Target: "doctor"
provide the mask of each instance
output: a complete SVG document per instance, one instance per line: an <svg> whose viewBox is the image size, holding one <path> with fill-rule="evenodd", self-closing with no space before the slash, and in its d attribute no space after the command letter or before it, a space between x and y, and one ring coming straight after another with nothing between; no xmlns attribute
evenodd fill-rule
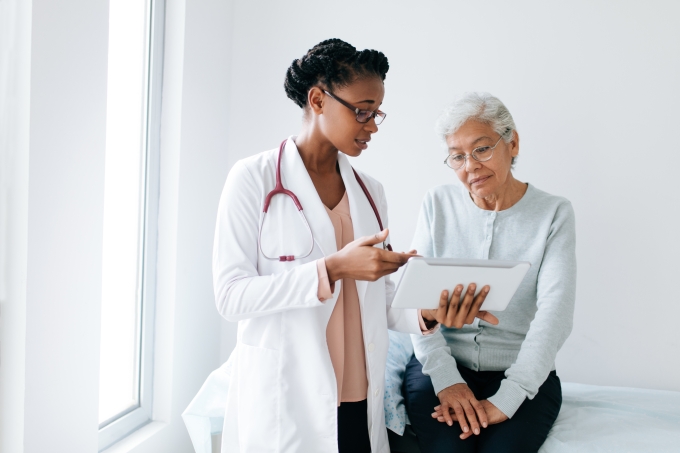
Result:
<svg viewBox="0 0 680 453"><path fill-rule="evenodd" d="M299 135L288 138L278 148L238 161L229 173L219 205L213 261L214 286L218 311L228 320L238 322L237 345L230 359L232 366L223 431L222 452L389 452L383 409L383 386L389 329L418 334L432 333L438 324L461 325L477 316L494 321L493 315L478 311L486 292L473 299L474 287L466 292L461 304L462 287L457 288L448 304L448 294L443 292L439 309L423 311L390 309L394 286L388 277L416 253L395 253L387 249L388 236L386 199L381 185L365 174L353 171L347 156L360 156L386 116L380 109L389 61L380 51L360 50L336 38L318 44L288 68L284 87L288 96L303 109L303 123Z"/></svg>

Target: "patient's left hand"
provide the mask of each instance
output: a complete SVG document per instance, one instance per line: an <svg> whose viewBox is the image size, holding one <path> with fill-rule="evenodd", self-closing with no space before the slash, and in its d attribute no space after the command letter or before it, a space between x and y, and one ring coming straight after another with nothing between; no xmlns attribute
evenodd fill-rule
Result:
<svg viewBox="0 0 680 453"><path fill-rule="evenodd" d="M506 421L508 418L505 414L494 405L487 400L481 400L479 401L486 413L489 425L496 424ZM436 415L433 414L433 417L436 417L439 422L444 422L445 420L441 411L441 406L436 406L435 411ZM466 433L465 432L460 435L461 439L465 439L471 436L473 433L471 430Z"/></svg>

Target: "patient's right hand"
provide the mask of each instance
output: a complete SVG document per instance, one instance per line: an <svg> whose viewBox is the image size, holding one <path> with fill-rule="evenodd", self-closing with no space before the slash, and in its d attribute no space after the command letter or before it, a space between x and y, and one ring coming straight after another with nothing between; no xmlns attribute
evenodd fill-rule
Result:
<svg viewBox="0 0 680 453"><path fill-rule="evenodd" d="M481 404L475 397L473 393L465 383L459 383L446 388L439 392L438 397L441 404L434 408L433 418L440 418L443 414L443 419L449 426L453 425L452 411L460 426L464 434L471 430L477 436L480 432L480 425L486 428L488 424L487 414Z"/></svg>
<svg viewBox="0 0 680 453"><path fill-rule="evenodd" d="M476 284L471 283L463 296L464 285L459 284L454 289L453 294L449 299L449 291L443 290L440 295L439 308L428 310L422 309L421 314L426 321L436 321L450 328L460 329L466 324L472 324L476 317L494 325L498 324L498 319L491 313L479 310L491 288L488 285L484 286L478 295L475 297Z"/></svg>

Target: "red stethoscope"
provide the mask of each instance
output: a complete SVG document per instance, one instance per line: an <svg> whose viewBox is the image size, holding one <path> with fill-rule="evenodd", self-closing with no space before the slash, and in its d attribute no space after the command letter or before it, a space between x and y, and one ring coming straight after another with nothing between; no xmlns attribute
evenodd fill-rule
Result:
<svg viewBox="0 0 680 453"><path fill-rule="evenodd" d="M268 193L265 199L262 218L259 229L258 238L258 247L262 255L268 260L281 261L292 261L308 257L312 253L314 246L314 237L310 226L303 212L303 208L295 194L291 191L284 188L281 179L281 158L287 139L281 143L278 154L276 172L276 184L274 189ZM262 248L262 232L264 223L271 201L274 196L279 194L287 196L291 198L309 232L310 242L310 248L306 254L297 256L293 255L282 255L278 257L271 257L265 254ZM379 213L372 197L357 172L353 169L354 174L358 183L366 196L374 212L381 231L383 227ZM392 251L391 245L383 242L383 249Z"/></svg>

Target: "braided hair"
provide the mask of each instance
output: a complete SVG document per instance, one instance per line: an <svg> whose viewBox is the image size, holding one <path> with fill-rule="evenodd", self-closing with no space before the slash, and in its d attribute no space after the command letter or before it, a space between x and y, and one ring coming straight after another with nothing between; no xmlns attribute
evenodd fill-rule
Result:
<svg viewBox="0 0 680 453"><path fill-rule="evenodd" d="M388 58L382 53L376 50L367 49L359 51L351 45L339 39L330 39L321 42L308 51L302 58L294 60L287 71L284 86L287 96L303 109L306 105L308 93L311 88L321 83L328 89L332 91L335 87L344 87L363 77L376 76L384 80L389 68Z"/></svg>

